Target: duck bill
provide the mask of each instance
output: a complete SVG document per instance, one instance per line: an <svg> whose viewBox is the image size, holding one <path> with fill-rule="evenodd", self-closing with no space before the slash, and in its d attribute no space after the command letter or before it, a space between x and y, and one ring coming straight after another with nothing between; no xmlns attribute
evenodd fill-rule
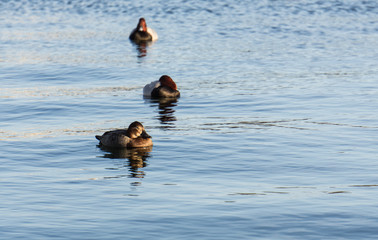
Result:
<svg viewBox="0 0 378 240"><path fill-rule="evenodd" d="M144 138L151 138L151 136L147 134L147 133L144 129L142 133L141 132L141 137Z"/></svg>

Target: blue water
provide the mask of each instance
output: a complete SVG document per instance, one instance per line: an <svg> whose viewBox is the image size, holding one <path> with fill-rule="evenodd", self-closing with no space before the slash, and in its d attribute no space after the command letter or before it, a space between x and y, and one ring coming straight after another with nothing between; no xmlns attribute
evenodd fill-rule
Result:
<svg viewBox="0 0 378 240"><path fill-rule="evenodd" d="M0 4L0 217L0 239L376 239L378 235L378 138L378 2L350 0L326 1L185 1L99 1L28 1L2 0ZM108 130L126 127L135 120L142 122L155 143L151 149L110 152L99 148L94 136ZM143 100L142 89L144 85L159 78L162 74L168 74L176 81L182 96L177 102ZM150 46L138 47L129 42L128 35L142 15L159 36L159 40Z"/></svg>

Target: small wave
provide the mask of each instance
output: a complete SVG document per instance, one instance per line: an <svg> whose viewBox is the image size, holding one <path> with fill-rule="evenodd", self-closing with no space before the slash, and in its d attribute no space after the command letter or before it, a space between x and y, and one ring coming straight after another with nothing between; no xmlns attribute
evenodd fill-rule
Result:
<svg viewBox="0 0 378 240"><path fill-rule="evenodd" d="M255 191L236 192L226 194L229 196L238 196L251 197L255 196L274 195L291 195L296 194L294 195L302 194L311 197L317 195L322 195L326 194L329 195L346 194L350 194L354 192L353 188L358 187L374 187L378 186L375 184L369 185L356 185L334 186L279 186L272 189L267 190L261 189L255 189ZM285 189L285 191L277 191L274 189ZM369 188L365 190L370 190Z"/></svg>
<svg viewBox="0 0 378 240"><path fill-rule="evenodd" d="M65 135L87 135L94 134L99 131L97 131L93 129L85 129L81 130L75 129L53 129L49 130L38 130L26 132L6 131L1 131L0 134L0 141L13 141L23 139L37 138L54 137Z"/></svg>
<svg viewBox="0 0 378 240"><path fill-rule="evenodd" d="M273 120L255 119L257 120L246 119L244 120L239 117L234 117L230 118L224 117L206 117L205 119L191 118L185 119L181 118L176 125L174 129L169 129L173 131L178 131L185 135L189 133L190 135L194 131L202 131L220 133L218 132L227 133L237 133L242 132L249 129L262 129L275 127L284 128L294 129L299 130L310 130L312 127L305 127L305 123L310 119L287 119Z"/></svg>
<svg viewBox="0 0 378 240"><path fill-rule="evenodd" d="M71 126L64 128L58 128L40 129L38 128L30 129L10 130L0 129L0 141L15 141L23 139L46 138L50 138L62 136L93 136L96 134L102 133L109 130L115 130L115 128L104 128L104 126L110 124L120 126L118 125L122 125L121 121L113 120L104 121L92 123L84 123L80 125Z"/></svg>
<svg viewBox="0 0 378 240"><path fill-rule="evenodd" d="M324 125L337 126L347 127L356 128L362 128L373 129L377 129L378 127L378 126L370 126L358 125L342 123L323 122L309 121L309 123L320 125Z"/></svg>
<svg viewBox="0 0 378 240"><path fill-rule="evenodd" d="M142 87L125 87L120 86L116 87L104 87L82 88L72 88L50 87L46 87L40 88L36 87L32 88L0 88L0 98L19 98L40 97L50 97L71 96L69 97L76 96L84 96L91 95L115 93L119 93L131 91L136 89L140 89Z"/></svg>

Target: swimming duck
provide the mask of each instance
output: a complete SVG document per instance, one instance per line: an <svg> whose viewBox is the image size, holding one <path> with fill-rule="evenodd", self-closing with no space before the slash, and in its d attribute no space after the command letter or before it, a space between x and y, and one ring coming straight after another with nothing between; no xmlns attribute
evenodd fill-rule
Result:
<svg viewBox="0 0 378 240"><path fill-rule="evenodd" d="M162 75L158 81L151 82L151 83L146 85L143 89L143 94L145 97L158 98L176 98L180 97L180 93L177 89L177 87L176 83L172 80L172 78L167 75Z"/></svg>
<svg viewBox="0 0 378 240"><path fill-rule="evenodd" d="M143 126L140 122L136 121L129 125L128 129L120 129L106 132L101 136L96 134L96 138L100 141L100 145L107 147L118 148L130 148L145 147L152 146L152 141L151 136L148 135Z"/></svg>
<svg viewBox="0 0 378 240"><path fill-rule="evenodd" d="M151 41L156 41L158 38L158 36L156 32L152 29L148 27L144 18L140 18L137 26L131 33L129 37L129 39L135 42L135 43L139 43Z"/></svg>

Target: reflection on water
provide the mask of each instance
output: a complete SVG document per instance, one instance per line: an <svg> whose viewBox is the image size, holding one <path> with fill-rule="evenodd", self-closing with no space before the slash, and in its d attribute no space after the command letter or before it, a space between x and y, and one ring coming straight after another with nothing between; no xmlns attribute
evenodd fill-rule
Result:
<svg viewBox="0 0 378 240"><path fill-rule="evenodd" d="M160 122L163 126L160 127L164 129L170 128L174 128L175 127L174 122L177 120L175 116L174 117L175 109L174 109L177 105L178 99L174 98L157 99L153 99L145 98L145 102L150 104L151 107L158 107L158 111L159 115L156 118L160 120Z"/></svg>
<svg viewBox="0 0 378 240"><path fill-rule="evenodd" d="M132 43L136 48L138 54L137 56L138 58L142 58L147 56L147 48L153 44L152 42L144 42L136 43L132 42Z"/></svg>
<svg viewBox="0 0 378 240"><path fill-rule="evenodd" d="M147 44L145 43L140 43L142 44L138 44L137 43L136 48L138 52L138 58L141 58L147 56Z"/></svg>
<svg viewBox="0 0 378 240"><path fill-rule="evenodd" d="M117 163L118 166L117 169L121 169L126 167L129 168L130 173L127 177L136 178L143 178L145 175L144 171L139 170L147 166L146 162L149 157L152 150L152 146L143 148L124 149L120 149L108 148L103 146L99 147L105 152L106 152L103 157L113 159L128 159L128 161L122 161Z"/></svg>

